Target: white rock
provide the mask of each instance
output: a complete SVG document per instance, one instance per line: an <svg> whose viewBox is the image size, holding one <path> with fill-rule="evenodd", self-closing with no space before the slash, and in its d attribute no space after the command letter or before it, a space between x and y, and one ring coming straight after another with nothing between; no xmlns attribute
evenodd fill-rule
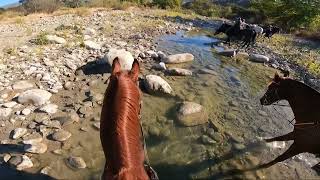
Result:
<svg viewBox="0 0 320 180"><path fill-rule="evenodd" d="M52 136L53 140L60 141L60 142L65 141L71 137L71 133L67 131L60 129L62 130L59 130L52 134Z"/></svg>
<svg viewBox="0 0 320 180"><path fill-rule="evenodd" d="M5 154L3 158L4 162L8 162L10 160L11 156L10 154Z"/></svg>
<svg viewBox="0 0 320 180"><path fill-rule="evenodd" d="M183 102L178 111L177 116L179 123L185 126L193 126L203 124L207 122L208 120L208 115L204 109L202 105L192 102L184 101L186 102Z"/></svg>
<svg viewBox="0 0 320 180"><path fill-rule="evenodd" d="M63 38L59 37L55 35L46 35L46 38L49 42L54 43L61 44L65 44L66 42L67 41Z"/></svg>
<svg viewBox="0 0 320 180"><path fill-rule="evenodd" d="M167 73L174 76L188 76L192 75L192 71L186 69L178 68L171 68L165 71L167 72Z"/></svg>
<svg viewBox="0 0 320 180"><path fill-rule="evenodd" d="M72 156L68 158L68 164L74 168L82 169L86 168L86 164L84 160L80 157L76 157Z"/></svg>
<svg viewBox="0 0 320 180"><path fill-rule="evenodd" d="M162 59L163 62L167 64L173 64L182 63L189 62L194 60L194 56L192 54L188 53L184 53L180 54L170 55Z"/></svg>
<svg viewBox="0 0 320 180"><path fill-rule="evenodd" d="M31 89L33 90L28 90L22 93L18 96L18 102L22 104L29 103L31 103L35 105L35 106L39 106L44 104L49 100L52 95L50 92L40 89Z"/></svg>
<svg viewBox="0 0 320 180"><path fill-rule="evenodd" d="M24 151L31 153L40 154L42 154L46 152L47 150L47 145L43 143L34 143L32 144L26 144L24 147Z"/></svg>
<svg viewBox="0 0 320 180"><path fill-rule="evenodd" d="M92 50L100 50L101 49L101 45L98 44L92 41L88 40L87 40L83 42L85 43L84 44L87 49Z"/></svg>
<svg viewBox="0 0 320 180"><path fill-rule="evenodd" d="M149 93L160 93L170 94L172 93L172 89L170 85L163 79L159 76L153 75L147 75L145 81L145 86Z"/></svg>
<svg viewBox="0 0 320 180"><path fill-rule="evenodd" d="M43 112L45 112L49 114L53 114L57 112L58 108L58 105L54 104L50 104L46 105L40 108L39 110Z"/></svg>
<svg viewBox="0 0 320 180"><path fill-rule="evenodd" d="M113 60L117 57L119 58L119 62L122 70L131 70L134 59L131 53L123 49L120 50L116 49L110 49L108 53L104 56L104 60L111 66L112 66Z"/></svg>
<svg viewBox="0 0 320 180"><path fill-rule="evenodd" d="M27 108L26 108L24 109L23 109L21 113L23 113L21 114L26 116L30 114L31 113L31 109Z"/></svg>
<svg viewBox="0 0 320 180"><path fill-rule="evenodd" d="M13 139L17 139L21 137L27 133L27 129L25 128L18 128L14 129L12 133L12 137Z"/></svg>
<svg viewBox="0 0 320 180"><path fill-rule="evenodd" d="M269 57L262 55L256 54L252 54L249 56L249 60L255 62L261 63L265 63L269 62L270 58L269 60Z"/></svg>
<svg viewBox="0 0 320 180"><path fill-rule="evenodd" d="M83 34L85 35L92 36L96 34L96 31L94 29L90 28L87 28L85 29Z"/></svg>
<svg viewBox="0 0 320 180"><path fill-rule="evenodd" d="M75 63L69 60L66 60L66 67L70 68L72 70L76 70L77 69L77 65L73 64Z"/></svg>
<svg viewBox="0 0 320 180"><path fill-rule="evenodd" d="M2 107L8 108L12 108L18 104L14 101L11 101L3 104L2 103Z"/></svg>
<svg viewBox="0 0 320 180"><path fill-rule="evenodd" d="M31 83L27 81L23 80L21 81L15 82L12 86L13 89L16 90L20 90L29 89L33 87L34 85Z"/></svg>
<svg viewBox="0 0 320 180"><path fill-rule="evenodd" d="M10 108L0 108L0 120L1 118L5 118L9 116L10 116L10 115L12 111L12 109Z"/></svg>

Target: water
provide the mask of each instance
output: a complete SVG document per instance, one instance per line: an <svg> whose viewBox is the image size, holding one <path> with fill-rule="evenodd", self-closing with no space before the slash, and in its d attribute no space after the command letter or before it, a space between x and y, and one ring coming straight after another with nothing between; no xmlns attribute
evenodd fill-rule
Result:
<svg viewBox="0 0 320 180"><path fill-rule="evenodd" d="M304 163L301 159L308 162L309 155L297 158L264 170L234 174L226 173L230 170L249 168L272 160L281 153L288 144L277 144L269 146L259 140L259 137L271 137L284 134L293 130L287 121L293 116L290 108L281 108L276 111L270 107L261 107L258 102L275 71L260 64L251 63L247 60L222 57L215 53L221 48L211 48L209 44L217 40L208 37L205 32L194 32L187 34L180 32L175 35L169 35L158 38L158 49L170 54L189 52L195 56L195 62L178 65L170 65L174 67L182 67L193 71L195 75L184 77L175 77L165 76L159 72L147 69L143 70L142 74L159 74L170 84L174 91L174 96L160 97L143 94L142 115L143 128L146 138L148 155L152 166L158 173L160 179L218 179L229 178L262 179L313 178L317 177L314 172L310 170L310 164ZM104 158L99 139L99 131L92 126L94 122L89 117L77 124L64 128L73 134L71 140L65 143L59 143L48 147L48 152L42 155L35 155L31 157L36 166L29 171L36 172L46 165L51 167L50 174L61 179L99 179L104 165ZM176 120L176 111L179 104L184 101L193 101L204 106L209 115L209 123L192 127L182 127ZM88 167L83 170L75 170L68 167L65 162L68 155L80 156L84 158ZM76 92L72 99L59 100L55 103L63 105L66 101L75 102L86 98L82 92ZM199 70L208 66L217 73L216 75L204 74L198 74ZM216 143L206 144L202 142L203 135L214 137ZM93 91L104 93L105 87L104 83L99 84ZM100 107L94 107L93 116L99 117ZM62 148L62 154L55 154L51 151ZM75 87L83 87L84 82L78 81ZM63 96L67 96L69 92L62 92ZM104 82L104 78L100 76L99 81ZM86 131L79 130L84 127L88 130ZM96 80L94 75L88 77Z"/></svg>

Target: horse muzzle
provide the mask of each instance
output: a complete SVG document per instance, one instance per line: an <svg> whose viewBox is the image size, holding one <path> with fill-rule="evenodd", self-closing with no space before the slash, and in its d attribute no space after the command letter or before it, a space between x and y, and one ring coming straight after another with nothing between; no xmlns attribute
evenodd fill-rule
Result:
<svg viewBox="0 0 320 180"><path fill-rule="evenodd" d="M268 105L273 104L269 102L265 96L263 96L260 100L260 104L263 105Z"/></svg>

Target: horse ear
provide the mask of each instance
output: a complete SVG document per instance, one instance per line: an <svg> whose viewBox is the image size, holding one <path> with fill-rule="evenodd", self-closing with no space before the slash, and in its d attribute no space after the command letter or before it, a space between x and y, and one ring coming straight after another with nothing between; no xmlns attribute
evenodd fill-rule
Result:
<svg viewBox="0 0 320 180"><path fill-rule="evenodd" d="M119 72L120 72L121 68L121 66L119 62L119 58L117 57L113 60L112 69L112 73L110 74L114 75Z"/></svg>
<svg viewBox="0 0 320 180"><path fill-rule="evenodd" d="M275 73L274 80L274 82L280 82L281 78L278 73Z"/></svg>
<svg viewBox="0 0 320 180"><path fill-rule="evenodd" d="M140 74L140 69L138 60L135 59L132 65L132 68L130 72L130 77L131 77L133 81L137 81L138 80L139 72Z"/></svg>

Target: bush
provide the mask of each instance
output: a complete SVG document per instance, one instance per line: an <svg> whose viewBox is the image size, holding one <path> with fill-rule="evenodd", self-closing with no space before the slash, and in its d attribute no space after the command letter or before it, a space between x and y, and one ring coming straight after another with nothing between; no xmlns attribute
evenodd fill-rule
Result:
<svg viewBox="0 0 320 180"><path fill-rule="evenodd" d="M153 0L154 5L159 6L161 8L180 8L182 3L182 0Z"/></svg>
<svg viewBox="0 0 320 180"><path fill-rule="evenodd" d="M27 14L33 13L40 12L52 13L53 12L59 8L59 1L57 0L26 0L22 2L23 9L24 8L26 10Z"/></svg>

